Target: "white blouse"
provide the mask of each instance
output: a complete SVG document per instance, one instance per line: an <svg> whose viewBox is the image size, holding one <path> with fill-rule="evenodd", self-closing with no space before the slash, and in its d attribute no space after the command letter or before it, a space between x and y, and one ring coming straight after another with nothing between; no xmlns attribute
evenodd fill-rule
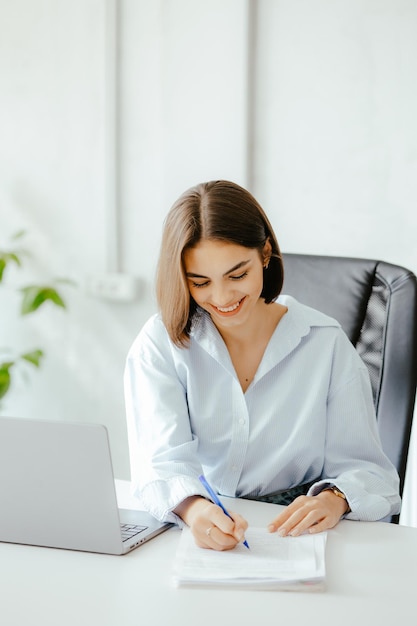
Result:
<svg viewBox="0 0 417 626"><path fill-rule="evenodd" d="M147 510L160 520L180 522L172 512L182 500L192 495L206 495L198 479L202 472L220 495L236 497L264 495L318 479L308 493L313 496L330 484L336 485L347 497L351 510L347 517L351 519L376 520L400 512L399 476L381 449L367 368L337 322L325 315L301 304L290 296L280 296L277 302L289 308L271 338L251 385L243 392L224 342L208 314L200 309L194 319L189 346L179 349L171 341L159 315L154 315L144 326L128 353L125 374L125 391L132 484Z"/></svg>

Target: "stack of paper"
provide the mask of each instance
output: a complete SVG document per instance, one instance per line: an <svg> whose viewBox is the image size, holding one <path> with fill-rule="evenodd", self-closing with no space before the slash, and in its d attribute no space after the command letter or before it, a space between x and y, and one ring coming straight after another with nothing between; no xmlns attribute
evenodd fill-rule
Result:
<svg viewBox="0 0 417 626"><path fill-rule="evenodd" d="M307 534L297 537L281 537L275 533L269 533L266 529L249 527L245 536L250 548L249 550L240 543L234 550L221 552L197 547L189 528L184 528L181 536L174 566L174 575L173 580L175 585L221 585L244 586L260 589L316 591L324 589L325 575L325 549L327 533Z"/></svg>

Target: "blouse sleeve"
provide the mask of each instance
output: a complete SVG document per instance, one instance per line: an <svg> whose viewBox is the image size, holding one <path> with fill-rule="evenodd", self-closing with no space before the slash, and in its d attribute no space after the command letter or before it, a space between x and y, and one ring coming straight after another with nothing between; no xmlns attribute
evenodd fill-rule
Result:
<svg viewBox="0 0 417 626"><path fill-rule="evenodd" d="M198 477L202 472L196 453L198 442L191 432L185 387L180 378L173 357L174 348L161 321L155 316L142 330L129 352L125 368L124 385L132 484L135 495L139 496L144 506L153 516L162 521L181 523L179 518L171 512L181 501L192 495L205 495Z"/></svg>
<svg viewBox="0 0 417 626"><path fill-rule="evenodd" d="M346 337L341 335L335 347L331 384L328 397L326 450L323 474L327 478L315 484L309 495L316 494L329 484L337 487L346 495L351 511L346 517L350 519L358 519L372 521L400 512L399 478L395 468L383 452L378 432L370 382L367 368Z"/></svg>

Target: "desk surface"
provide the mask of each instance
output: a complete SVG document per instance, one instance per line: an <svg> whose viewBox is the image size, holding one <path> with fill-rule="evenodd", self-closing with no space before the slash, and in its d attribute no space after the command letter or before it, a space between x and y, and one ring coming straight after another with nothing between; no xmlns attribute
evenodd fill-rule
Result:
<svg viewBox="0 0 417 626"><path fill-rule="evenodd" d="M175 589L171 582L171 571L180 532L176 527L171 529L125 556L111 556L0 543L0 622L6 626L142 626L180 626L224 624L253 625L259 618L261 624L287 623L313 626L333 623L338 626L369 623L379 626L392 625L402 618L408 618L417 589L417 529L381 523L342 521L328 535L326 551L327 591L318 593L219 589ZM229 507L244 514L250 523L257 526L266 524L275 513L276 505L235 499ZM127 506L129 499L125 483L117 481L120 505Z"/></svg>

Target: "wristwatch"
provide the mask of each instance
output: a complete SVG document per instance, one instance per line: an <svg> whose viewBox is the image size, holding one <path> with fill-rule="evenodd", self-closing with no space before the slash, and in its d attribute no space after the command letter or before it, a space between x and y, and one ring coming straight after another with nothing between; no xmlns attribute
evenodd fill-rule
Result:
<svg viewBox="0 0 417 626"><path fill-rule="evenodd" d="M336 487L334 486L329 486L331 487L327 487L322 491L331 491L337 496L345 500L347 504L348 507L345 513L346 514L350 512L351 510L345 494Z"/></svg>

